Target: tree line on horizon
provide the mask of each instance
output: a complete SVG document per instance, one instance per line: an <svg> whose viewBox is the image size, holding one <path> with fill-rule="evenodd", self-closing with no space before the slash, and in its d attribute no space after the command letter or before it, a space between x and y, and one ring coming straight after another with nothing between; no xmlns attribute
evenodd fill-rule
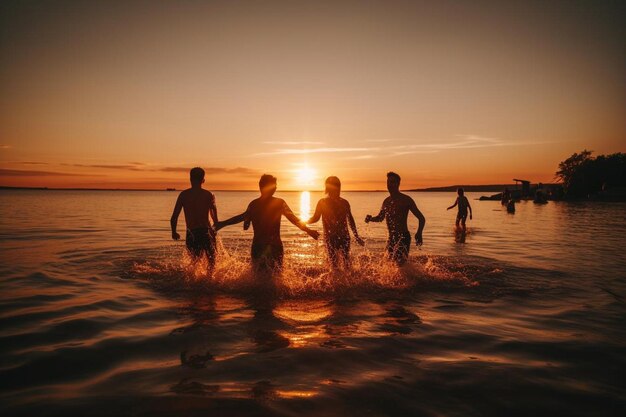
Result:
<svg viewBox="0 0 626 417"><path fill-rule="evenodd" d="M579 199L599 197L617 197L622 200L626 198L626 154L621 152L605 155L592 156L593 151L586 150L576 153L560 163L555 176L562 182L566 199Z"/></svg>

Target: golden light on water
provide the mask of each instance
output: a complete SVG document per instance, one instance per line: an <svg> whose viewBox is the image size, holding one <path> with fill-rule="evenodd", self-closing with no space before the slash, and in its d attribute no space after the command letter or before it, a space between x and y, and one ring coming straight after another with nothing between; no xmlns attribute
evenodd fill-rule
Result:
<svg viewBox="0 0 626 417"><path fill-rule="evenodd" d="M305 221L310 218L311 214L311 199L309 191L302 191L300 197L300 212L299 216L301 220Z"/></svg>

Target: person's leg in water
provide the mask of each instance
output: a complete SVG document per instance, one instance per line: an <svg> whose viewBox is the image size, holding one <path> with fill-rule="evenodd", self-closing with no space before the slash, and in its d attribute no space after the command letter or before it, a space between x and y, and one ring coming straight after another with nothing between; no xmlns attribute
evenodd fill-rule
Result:
<svg viewBox="0 0 626 417"><path fill-rule="evenodd" d="M255 273L270 274L278 273L282 271L283 263L284 251L282 245L252 245L251 257Z"/></svg>
<svg viewBox="0 0 626 417"><path fill-rule="evenodd" d="M398 266L402 266L407 262L408 258L411 241L411 236L409 232L398 235L390 236L387 245L387 250L389 259L393 260Z"/></svg>
<svg viewBox="0 0 626 417"><path fill-rule="evenodd" d="M186 245L188 252L196 263L202 256L206 256L208 263L209 271L212 272L214 268L216 247L215 242L215 238L209 229L205 227L191 230L187 230L186 239Z"/></svg>
<svg viewBox="0 0 626 417"><path fill-rule="evenodd" d="M457 217L457 227L458 229L459 220L460 222L462 227L462 231L465 232L466 232L466 226L467 212L463 213L459 213Z"/></svg>
<svg viewBox="0 0 626 417"><path fill-rule="evenodd" d="M327 239L326 244L327 250L332 269L336 270L340 269L343 263L344 269L351 269L351 264L349 255L350 249L350 239Z"/></svg>

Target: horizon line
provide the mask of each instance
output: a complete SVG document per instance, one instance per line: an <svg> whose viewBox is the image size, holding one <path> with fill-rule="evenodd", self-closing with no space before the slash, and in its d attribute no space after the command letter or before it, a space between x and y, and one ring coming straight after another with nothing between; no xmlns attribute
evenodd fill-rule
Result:
<svg viewBox="0 0 626 417"><path fill-rule="evenodd" d="M36 186L12 186L0 185L0 190L27 190L76 191L162 191L167 192L182 191L189 188L145 188L106 188L84 187L58 187ZM471 187L486 187L509 186L516 186L516 183L507 183L505 184L458 184L442 186L401 189L400 191L410 192L413 191L428 191L435 192L439 191L446 192L455 190L447 190L448 188ZM202 187L208 191L231 192L258 192L258 189L211 189ZM301 192L305 191L314 192L324 192L324 189L281 189L276 192ZM351 189L349 190L341 190L345 192L387 192L387 189ZM545 185L558 185L561 183L542 183Z"/></svg>

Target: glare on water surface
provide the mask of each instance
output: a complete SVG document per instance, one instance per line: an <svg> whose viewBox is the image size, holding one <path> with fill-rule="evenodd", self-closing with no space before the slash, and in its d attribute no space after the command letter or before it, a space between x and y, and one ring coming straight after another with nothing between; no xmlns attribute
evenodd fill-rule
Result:
<svg viewBox="0 0 626 417"><path fill-rule="evenodd" d="M300 211L299 216L301 220L305 221L310 218L311 214L311 197L309 191L302 191L300 195Z"/></svg>

